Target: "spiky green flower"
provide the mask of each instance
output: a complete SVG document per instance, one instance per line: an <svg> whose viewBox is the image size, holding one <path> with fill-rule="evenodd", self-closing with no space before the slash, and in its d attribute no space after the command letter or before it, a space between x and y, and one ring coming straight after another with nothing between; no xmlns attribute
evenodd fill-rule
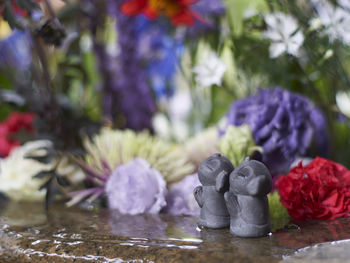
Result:
<svg viewBox="0 0 350 263"><path fill-rule="evenodd" d="M85 160L88 165L98 171L104 171L106 164L113 170L118 166L129 162L135 158L142 158L146 160L150 166L160 172L168 183L172 183L180 180L185 176L193 172L194 171L194 167L188 160L179 147L162 139L152 136L146 131L137 133L130 130L115 130L108 128L103 128L100 133L96 135L90 140L87 138L84 139L84 147L87 152Z"/></svg>
<svg viewBox="0 0 350 263"><path fill-rule="evenodd" d="M253 137L252 132L249 126L245 124L246 125L236 126L230 125L227 129L225 134L221 138L219 142L219 149L223 154L229 158L236 168L245 158L250 156L256 151L262 152L262 148L256 145Z"/></svg>

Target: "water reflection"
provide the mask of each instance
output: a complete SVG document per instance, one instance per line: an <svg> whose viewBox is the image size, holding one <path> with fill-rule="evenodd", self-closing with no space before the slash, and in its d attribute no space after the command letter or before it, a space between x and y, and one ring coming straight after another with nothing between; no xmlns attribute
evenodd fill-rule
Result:
<svg viewBox="0 0 350 263"><path fill-rule="evenodd" d="M317 243L321 243L326 242L337 240L348 239L350 238L350 223L349 219L343 218L332 220L323 221L321 220L315 220L304 222L298 222L300 229L290 230L283 230L279 231L274 234L280 245L285 247L297 249L312 245Z"/></svg>
<svg viewBox="0 0 350 263"><path fill-rule="evenodd" d="M198 242L200 236L200 232L196 230L197 226L197 222L198 218L197 217L187 216L175 216L173 217L168 217L168 227L166 232L166 236L169 238L180 239L192 239Z"/></svg>
<svg viewBox="0 0 350 263"><path fill-rule="evenodd" d="M7 204L7 202L1 202L0 209L0 213L1 219L0 223L9 224L12 226L16 226L37 225L42 224L46 222L47 218L44 208L44 205L40 203L11 203Z"/></svg>
<svg viewBox="0 0 350 263"><path fill-rule="evenodd" d="M166 239L166 231L168 224L161 219L158 215L152 214L132 215L122 214L117 211L111 211L109 219L109 223L112 234L116 235L136 238L159 239Z"/></svg>
<svg viewBox="0 0 350 263"><path fill-rule="evenodd" d="M325 243L303 248L296 251L293 255L284 257L283 260L284 263L293 262L349 262L350 254L350 239Z"/></svg>

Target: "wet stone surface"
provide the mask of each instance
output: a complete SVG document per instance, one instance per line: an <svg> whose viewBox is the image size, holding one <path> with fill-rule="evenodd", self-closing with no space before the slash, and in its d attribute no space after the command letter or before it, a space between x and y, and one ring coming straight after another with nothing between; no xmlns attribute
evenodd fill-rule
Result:
<svg viewBox="0 0 350 263"><path fill-rule="evenodd" d="M76 208L66 209L63 204L55 204L47 214L42 205L9 203L5 206L0 206L0 262L143 262L282 262L346 262L350 255L350 241L335 242L316 245L320 243L346 239L350 238L350 219L339 219L331 221L312 221L300 223L295 223L300 227L276 231L267 237L246 239L231 236L228 229L216 230L198 229L196 224L197 218L184 216L156 215L141 215L135 216L123 215L105 210L97 212L87 211ZM325 255L332 255L328 260ZM323 253L326 248L328 253Z"/></svg>

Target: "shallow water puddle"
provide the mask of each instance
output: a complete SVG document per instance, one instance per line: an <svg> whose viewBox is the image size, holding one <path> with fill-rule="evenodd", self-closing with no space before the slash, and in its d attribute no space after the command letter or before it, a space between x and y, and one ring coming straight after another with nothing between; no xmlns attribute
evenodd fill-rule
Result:
<svg viewBox="0 0 350 263"><path fill-rule="evenodd" d="M341 251L345 249L348 256L350 249L350 242L336 242L312 246L320 243L346 239L350 239L350 219L341 219L330 221L315 221L296 223L299 227L277 231L268 237L249 239L244 239L231 236L228 229L220 230L199 229L196 224L196 218L187 216L153 215L144 215L130 216L104 210L93 212L74 208L66 209L63 204L55 204L47 214L41 205L8 203L0 212L0 262L46 262L123 262L127 261L140 262L266 262L270 263L283 261L290 262L307 262L311 255L324 256L321 252L325 248L331 251L338 262L346 262Z"/></svg>

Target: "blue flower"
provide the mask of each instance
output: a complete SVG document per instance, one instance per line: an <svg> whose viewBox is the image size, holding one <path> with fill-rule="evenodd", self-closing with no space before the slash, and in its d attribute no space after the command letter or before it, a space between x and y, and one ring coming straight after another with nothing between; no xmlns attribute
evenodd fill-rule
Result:
<svg viewBox="0 0 350 263"><path fill-rule="evenodd" d="M176 71L176 68L182 56L184 49L183 43L178 39L170 35L169 26L165 23L161 23L158 21L152 21L147 19L143 16L139 16L137 19L138 45L139 45L140 56L144 59L151 87L157 99L164 97L168 97L172 95L174 90L174 75Z"/></svg>
<svg viewBox="0 0 350 263"><path fill-rule="evenodd" d="M31 47L30 38L28 33L18 30L14 30L10 36L5 39L0 41L0 63L1 67L3 66L7 66L14 69L21 71L28 69L30 66L32 61L31 54Z"/></svg>
<svg viewBox="0 0 350 263"><path fill-rule="evenodd" d="M269 168L272 174L278 175L287 172L291 164L296 157L305 155L314 141L318 147L318 155L327 155L328 149L327 124L324 116L320 110L307 98L280 88L274 88L259 90L257 94L234 102L228 112L227 117L227 125L234 125L238 126L247 123L252 129L255 142L259 145L263 147L263 160Z"/></svg>

